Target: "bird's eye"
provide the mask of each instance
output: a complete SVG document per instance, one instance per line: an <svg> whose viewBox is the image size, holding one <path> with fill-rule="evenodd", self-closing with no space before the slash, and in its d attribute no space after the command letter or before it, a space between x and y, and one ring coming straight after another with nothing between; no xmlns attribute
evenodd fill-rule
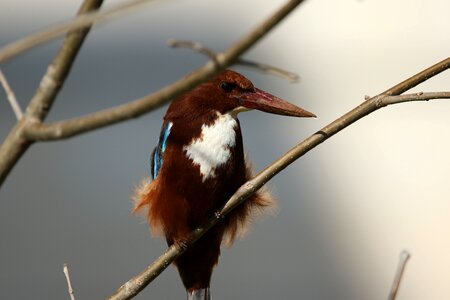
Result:
<svg viewBox="0 0 450 300"><path fill-rule="evenodd" d="M223 91L227 92L231 92L235 87L235 84L233 83L228 82L224 81L220 83L220 87Z"/></svg>

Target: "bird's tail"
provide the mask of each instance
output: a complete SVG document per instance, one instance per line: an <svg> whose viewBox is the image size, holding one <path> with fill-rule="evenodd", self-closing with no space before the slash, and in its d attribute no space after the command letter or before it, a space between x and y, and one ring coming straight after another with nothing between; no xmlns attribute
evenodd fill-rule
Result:
<svg viewBox="0 0 450 300"><path fill-rule="evenodd" d="M187 293L187 300L209 300L213 299L211 297L210 288L208 287L204 288L186 292Z"/></svg>

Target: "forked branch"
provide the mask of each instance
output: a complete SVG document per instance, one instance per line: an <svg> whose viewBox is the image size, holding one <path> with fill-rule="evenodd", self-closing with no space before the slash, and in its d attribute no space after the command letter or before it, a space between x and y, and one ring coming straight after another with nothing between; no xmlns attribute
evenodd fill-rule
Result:
<svg viewBox="0 0 450 300"><path fill-rule="evenodd" d="M80 29L71 31L67 34L61 47L40 83L39 87L30 102L25 114L13 128L0 147L0 187L11 170L32 143L33 142L24 136L24 131L26 127L43 121L50 109L68 74L82 44L91 27L84 27ZM104 0L84 0L79 10L78 15L80 15L98 9Z"/></svg>

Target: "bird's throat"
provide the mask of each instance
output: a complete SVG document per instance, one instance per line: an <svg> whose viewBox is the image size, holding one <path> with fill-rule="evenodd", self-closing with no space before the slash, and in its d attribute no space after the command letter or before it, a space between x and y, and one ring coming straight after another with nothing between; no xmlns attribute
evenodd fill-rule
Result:
<svg viewBox="0 0 450 300"><path fill-rule="evenodd" d="M236 118L231 114L221 114L217 113L217 118L210 126L203 125L201 129L201 133L199 137L195 138L187 145L183 147L187 157L192 161L194 165L198 165L200 169L200 173L203 181L216 176L215 171L217 168L224 164L230 159L232 154L231 150L236 144L236 131L239 127Z"/></svg>

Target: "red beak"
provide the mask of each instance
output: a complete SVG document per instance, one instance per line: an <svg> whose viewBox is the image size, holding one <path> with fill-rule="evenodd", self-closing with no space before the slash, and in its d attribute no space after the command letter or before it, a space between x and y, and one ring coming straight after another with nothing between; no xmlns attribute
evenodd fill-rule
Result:
<svg viewBox="0 0 450 300"><path fill-rule="evenodd" d="M255 109L266 112L275 114L298 117L316 117L316 115L271 94L257 88L255 88L255 92L251 92L243 94L238 97L241 105L247 108L251 109Z"/></svg>

